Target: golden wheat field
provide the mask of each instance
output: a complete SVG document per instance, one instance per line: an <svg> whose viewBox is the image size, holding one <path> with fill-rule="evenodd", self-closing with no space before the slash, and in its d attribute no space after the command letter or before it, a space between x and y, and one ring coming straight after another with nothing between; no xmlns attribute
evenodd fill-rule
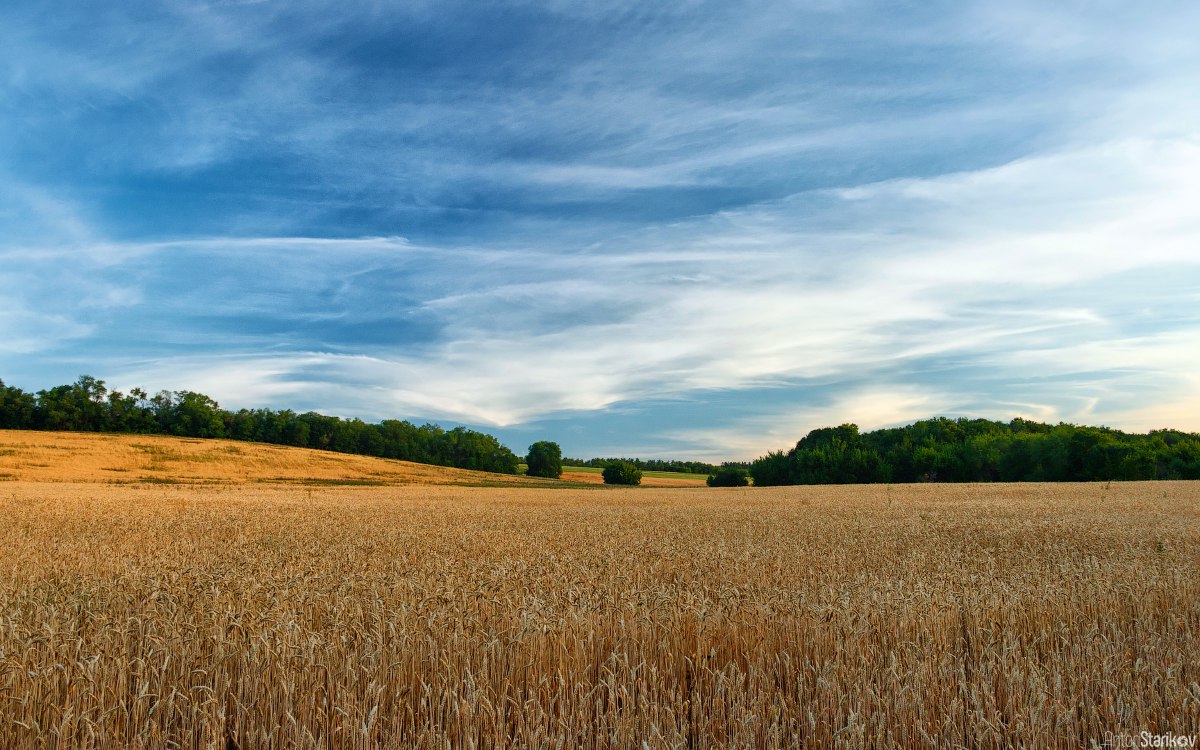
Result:
<svg viewBox="0 0 1200 750"><path fill-rule="evenodd" d="M358 455L229 440L186 438L156 435L112 434L0 430L0 479L59 482L100 482L122 484L230 483L380 485L413 484L506 485L531 486L554 483L540 478L487 473ZM683 475L675 477L645 476L643 486L705 487L705 480ZM603 484L601 475L566 467L561 481L576 484Z"/></svg>
<svg viewBox="0 0 1200 750"><path fill-rule="evenodd" d="M405 484L528 484L546 481L522 476L501 475L402 461L308 449L239 441L128 434L110 434L0 430L0 479L51 482L99 482L121 484L227 483L384 485Z"/></svg>
<svg viewBox="0 0 1200 750"><path fill-rule="evenodd" d="M707 489L555 489L430 486L364 487L6 482L0 489L0 748L830 748L1067 748L1103 746L1107 732L1195 734L1200 727L1200 484L1183 482L1077 485L947 485Z"/></svg>
<svg viewBox="0 0 1200 750"><path fill-rule="evenodd" d="M646 487L707 487L705 478L697 478L693 475L682 474L678 477L667 477L648 474L643 475L640 485ZM584 484L597 485L604 484L601 473L582 470L577 467L564 466L561 480Z"/></svg>

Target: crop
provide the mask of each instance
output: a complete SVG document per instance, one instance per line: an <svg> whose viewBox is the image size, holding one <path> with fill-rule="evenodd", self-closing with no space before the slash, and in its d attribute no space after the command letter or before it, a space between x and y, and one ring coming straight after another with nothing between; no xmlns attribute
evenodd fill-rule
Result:
<svg viewBox="0 0 1200 750"><path fill-rule="evenodd" d="M531 483L520 477L358 455L240 441L146 435L0 430L0 479L59 482L108 482L121 484L240 483L385 485L404 484L508 484L519 487Z"/></svg>
<svg viewBox="0 0 1200 750"><path fill-rule="evenodd" d="M462 748L1091 747L1111 731L1196 733L1200 724L1200 484L1183 482L1077 485L991 485L589 490L519 488L44 484L0 482L0 748Z"/></svg>

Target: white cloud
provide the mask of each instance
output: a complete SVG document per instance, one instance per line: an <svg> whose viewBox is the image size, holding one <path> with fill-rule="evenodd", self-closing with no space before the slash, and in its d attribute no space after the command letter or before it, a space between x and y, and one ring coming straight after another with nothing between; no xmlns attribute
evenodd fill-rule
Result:
<svg viewBox="0 0 1200 750"><path fill-rule="evenodd" d="M1129 6L1121 19L1024 3L1003 12L976 4L926 22L867 23L835 3L803 15L783 5L714 25L711 18L631 6L613 19L635 31L566 61L562 70L510 71L511 80L413 77L378 89L347 61L310 44L313 28L266 35L285 9L174 3L169 29L115 17L134 39L127 51L102 36L73 51L33 23L8 25L6 101L60 99L28 115L84 129L92 106L139 103L147 119L80 165L99 184L112 176L94 163L136 175L193 172L261 157L294 164L299 187L317 193L309 205L270 182L294 177L290 171L246 176L269 210L217 217L230 236L168 241L196 230L169 226L143 241L121 241L99 221L106 196L0 174L10 200L0 213L15 229L1 241L0 350L93 364L116 383L205 391L227 405L300 405L368 417L414 414L499 425L648 399L818 381L834 394L830 402L691 434L697 450L752 452L792 442L810 426L854 420L866 428L951 410L1141 426L1162 418L1184 427L1197 424L1197 296L1182 289L1200 285L1200 120L1192 91L1200 59L1187 28L1196 11L1179 5L1163 20ZM426 242L383 237L317 239L288 233L310 220L309 210L371 215L382 234L429 220ZM910 77L869 59L861 70L840 64L878 46L913 52ZM469 216L490 212L512 218L497 235L471 229ZM676 191L651 219L634 219L641 196ZM691 189L723 190L733 197L688 202ZM360 9L330 21L351 28L375 11ZM859 185L859 174L910 175ZM432 5L415 11L425 23L438 13ZM440 239L439 226L469 239ZM438 225L439 211L461 217Z"/></svg>
<svg viewBox="0 0 1200 750"><path fill-rule="evenodd" d="M957 411L960 407L944 394L926 388L882 384L841 394L832 402L821 405L801 407L740 419L727 426L714 429L686 430L668 430L666 436L682 446L679 450L686 455L712 460L751 460L774 450L787 450L811 430L849 423L856 424L863 432L908 423L934 415Z"/></svg>
<svg viewBox="0 0 1200 750"><path fill-rule="evenodd" d="M507 426L561 411L600 409L617 403L711 389L741 389L805 378L835 382L875 377L886 388L839 401L827 412L804 412L794 423L823 416L870 425L923 416L971 399L967 383L934 399L922 382L921 362L933 357L990 367L995 380L1115 370L1140 373L1142 379L1086 382L1096 418L1126 418L1129 411L1110 408L1138 395L1148 405L1181 402L1189 382L1170 373L1200 371L1193 344L1200 320L1177 331L1118 336L1119 322L1148 301L1106 286L1095 306L1055 302L1062 287L1095 284L1138 269L1200 278L1193 204L1185 196L1200 195L1200 152L1191 140L1154 143L1124 142L1033 158L979 173L886 183L840 193L833 203L804 196L624 237L615 246L564 255L539 248L492 253L414 245L403 240L223 239L122 248L104 258L126 258L95 283L104 290L129 266L171 273L181 251L195 263L237 263L216 289L202 278L181 297L155 300L168 316L186 316L215 298L221 316L285 320L294 334L280 353L230 352L157 358L158 364L122 376L151 386L196 389L237 405L305 396L346 414L412 414ZM366 324L388 310L390 292L378 279L403 270L405 291L422 293L411 305L434 321L437 337L413 349L347 341L351 353L315 353L305 328L323 319ZM1016 403L1031 403L1035 413L1081 414L1079 405L1045 406L1041 389L1017 384L991 396L997 416ZM283 310L280 303L332 284L340 290L324 310ZM910 382L886 380L888 370L907 371ZM678 283L681 271L703 282ZM1154 382L1153 393L1128 392Z"/></svg>

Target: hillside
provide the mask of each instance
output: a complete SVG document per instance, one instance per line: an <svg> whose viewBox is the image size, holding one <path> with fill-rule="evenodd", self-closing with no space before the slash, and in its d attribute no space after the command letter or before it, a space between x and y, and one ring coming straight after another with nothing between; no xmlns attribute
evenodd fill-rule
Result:
<svg viewBox="0 0 1200 750"><path fill-rule="evenodd" d="M338 485L452 484L533 486L558 483L548 480L481 472L356 455L240 441L145 435L0 430L0 480L55 482L153 483L229 483L233 482Z"/></svg>

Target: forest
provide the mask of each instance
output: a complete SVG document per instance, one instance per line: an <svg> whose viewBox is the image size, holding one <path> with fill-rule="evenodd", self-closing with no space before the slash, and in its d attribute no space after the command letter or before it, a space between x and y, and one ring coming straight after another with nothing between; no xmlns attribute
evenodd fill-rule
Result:
<svg viewBox="0 0 1200 750"><path fill-rule="evenodd" d="M628 463L643 471L658 471L697 474L709 474L715 471L718 467L713 464L699 461L664 459L616 458L602 458L598 457L589 459L563 458L561 463L565 466L590 467L603 468L615 463L623 462ZM746 464L735 464L741 466Z"/></svg>
<svg viewBox="0 0 1200 750"><path fill-rule="evenodd" d="M415 425L407 421L393 420L371 423L308 412L299 414L289 410L252 409L225 410L209 396L191 391L162 391L152 396L137 387L127 394L108 389L104 381L85 375L72 384L29 393L0 381L0 429L18 429L160 434L202 438L223 438L319 449L498 473L517 474L519 459L493 436L461 427L448 430L433 424Z"/></svg>
<svg viewBox="0 0 1200 750"><path fill-rule="evenodd" d="M1200 435L1165 429L1137 435L1108 428L1065 424L1050 425L1018 418L1007 423L980 419L938 417L904 426L861 433L854 423L813 430L788 451L774 451L750 463L749 471L756 485L833 484L936 481L941 482L1097 481L1116 480L1200 479Z"/></svg>
<svg viewBox="0 0 1200 750"><path fill-rule="evenodd" d="M1165 429L1139 434L1101 427L1041 423L1019 418L1006 422L977 419L938 417L899 427L862 433L854 423L812 430L790 450L770 452L747 465L755 485L941 482L1091 481L1120 480L1200 479L1200 435ZM191 391L161 391L152 396L137 387L127 394L108 389L104 381L84 374L76 382L30 393L0 382L0 429L19 429L161 434L203 438L225 438L351 453L483 471L515 474L521 459L491 435L460 427L451 429L393 419L373 423L315 413L265 409L225 410L209 396ZM660 459L562 459L563 466L604 466L623 460L642 470L712 474L719 467L705 462ZM728 463L724 467L742 467L746 464Z"/></svg>

